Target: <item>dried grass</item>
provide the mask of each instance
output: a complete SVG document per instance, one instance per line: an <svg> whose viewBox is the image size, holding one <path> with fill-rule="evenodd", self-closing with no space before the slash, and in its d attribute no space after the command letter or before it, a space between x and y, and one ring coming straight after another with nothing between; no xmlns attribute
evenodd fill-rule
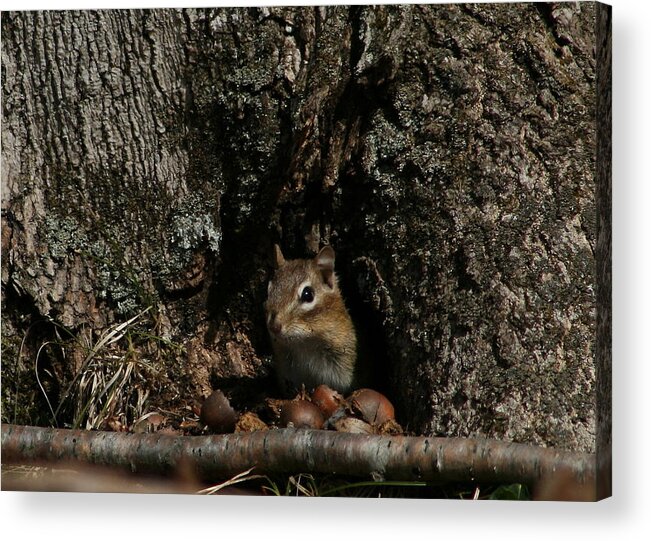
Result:
<svg viewBox="0 0 651 541"><path fill-rule="evenodd" d="M104 331L94 340L91 332L83 332L73 335L65 329L56 326L58 339L42 343L36 355L34 367L38 384L48 404L55 426L59 425L60 414L65 410L72 410L71 423L65 423L73 428L98 429L104 427L107 419L116 418L125 424L131 419L136 419L145 414L152 380L156 379L158 368L156 359L146 357L146 348L134 346L133 336L144 336L146 340L164 340L137 329L150 309L149 308L124 322L113 325ZM59 346L64 360L72 349L83 352L83 361L60 396L56 410L39 378L39 361L43 351L52 344ZM64 340L61 335L63 331L72 338Z"/></svg>

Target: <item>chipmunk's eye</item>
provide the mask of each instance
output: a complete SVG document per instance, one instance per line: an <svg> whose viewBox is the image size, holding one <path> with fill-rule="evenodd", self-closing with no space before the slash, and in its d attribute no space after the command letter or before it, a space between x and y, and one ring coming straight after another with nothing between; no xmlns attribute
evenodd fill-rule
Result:
<svg viewBox="0 0 651 541"><path fill-rule="evenodd" d="M302 291L301 293L300 300L302 303L311 303L314 299L314 292L313 288L309 286L305 286Z"/></svg>

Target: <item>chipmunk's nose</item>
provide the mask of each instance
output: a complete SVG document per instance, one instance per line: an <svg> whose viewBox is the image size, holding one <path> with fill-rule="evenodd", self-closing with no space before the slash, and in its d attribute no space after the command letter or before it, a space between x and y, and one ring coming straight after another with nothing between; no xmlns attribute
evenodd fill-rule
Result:
<svg viewBox="0 0 651 541"><path fill-rule="evenodd" d="M268 326L269 329L272 334L279 334L282 330L282 325L278 319L277 314L276 312L272 312L270 315Z"/></svg>

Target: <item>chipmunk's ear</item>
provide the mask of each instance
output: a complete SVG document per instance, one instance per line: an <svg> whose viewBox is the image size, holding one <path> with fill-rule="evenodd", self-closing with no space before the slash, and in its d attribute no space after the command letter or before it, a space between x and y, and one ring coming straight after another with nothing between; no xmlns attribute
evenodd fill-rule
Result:
<svg viewBox="0 0 651 541"><path fill-rule="evenodd" d="M285 260L280 247L278 244L274 244L273 250L272 263L274 269L278 269L285 264Z"/></svg>
<svg viewBox="0 0 651 541"><path fill-rule="evenodd" d="M333 289L335 284L334 266L335 260L335 252L331 246L324 246L316 256L315 261L323 277L325 283L327 283L330 288Z"/></svg>

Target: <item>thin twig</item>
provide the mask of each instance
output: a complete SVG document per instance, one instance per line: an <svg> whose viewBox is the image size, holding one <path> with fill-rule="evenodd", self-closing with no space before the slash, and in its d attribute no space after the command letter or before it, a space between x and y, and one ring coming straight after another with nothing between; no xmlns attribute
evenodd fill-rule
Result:
<svg viewBox="0 0 651 541"><path fill-rule="evenodd" d="M222 483L197 491L197 494L208 495L214 494L226 487L250 480L265 478L265 476L261 475L247 475L255 468L251 466L251 468L234 476L230 479Z"/></svg>

